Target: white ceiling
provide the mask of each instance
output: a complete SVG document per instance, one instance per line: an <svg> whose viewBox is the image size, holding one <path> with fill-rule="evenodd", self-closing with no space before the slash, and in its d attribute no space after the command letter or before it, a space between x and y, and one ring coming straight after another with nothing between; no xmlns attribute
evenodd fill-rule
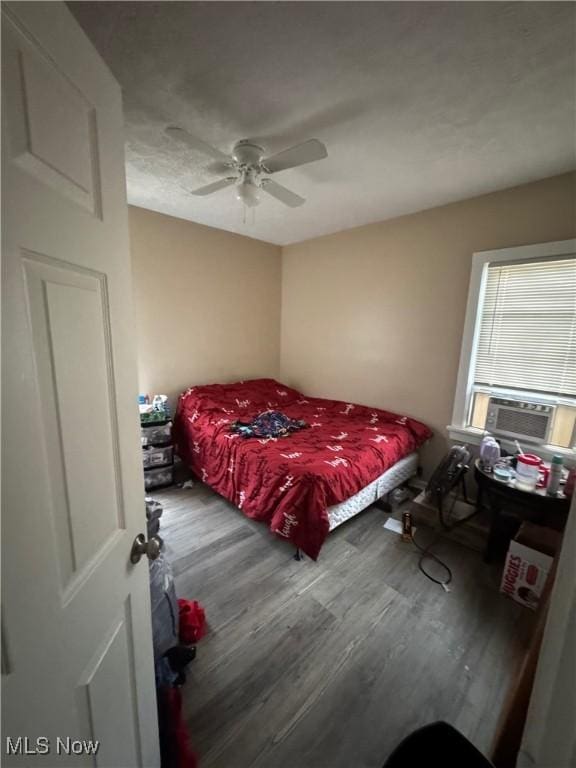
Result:
<svg viewBox="0 0 576 768"><path fill-rule="evenodd" d="M282 245L558 174L575 167L575 3L560 2L81 2L68 4L124 88L126 122L126 157L129 200L132 204ZM209 170L211 159L178 145L162 133L167 124L179 125L227 153L239 138L255 138L271 153L314 136L328 145L329 159L279 174L274 178L308 200L302 208L290 209L266 195L261 205L243 221L243 210L231 187L206 198L193 197L184 191L220 178Z"/></svg>

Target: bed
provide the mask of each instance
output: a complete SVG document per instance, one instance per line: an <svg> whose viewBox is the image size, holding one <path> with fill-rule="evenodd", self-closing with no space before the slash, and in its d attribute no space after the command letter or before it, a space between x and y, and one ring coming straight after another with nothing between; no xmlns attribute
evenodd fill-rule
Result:
<svg viewBox="0 0 576 768"><path fill-rule="evenodd" d="M174 441L178 455L202 481L230 501L249 517L266 523L275 535L288 541L315 560L330 531L415 474L418 464L417 449L432 435L428 427L409 417L352 403L309 397L272 379L258 379L230 384L191 387L180 395L174 421ZM237 420L245 422L267 410L276 410L308 424L305 428L281 438L246 438L230 430Z"/></svg>

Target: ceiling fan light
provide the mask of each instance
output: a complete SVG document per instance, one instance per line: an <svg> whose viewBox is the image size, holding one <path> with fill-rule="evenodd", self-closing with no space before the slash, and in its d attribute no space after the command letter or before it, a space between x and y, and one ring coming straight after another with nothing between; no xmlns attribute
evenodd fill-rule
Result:
<svg viewBox="0 0 576 768"><path fill-rule="evenodd" d="M259 188L254 184L248 181L241 181L236 188L236 195L237 199L249 207L254 207L258 205L260 201L259 196Z"/></svg>

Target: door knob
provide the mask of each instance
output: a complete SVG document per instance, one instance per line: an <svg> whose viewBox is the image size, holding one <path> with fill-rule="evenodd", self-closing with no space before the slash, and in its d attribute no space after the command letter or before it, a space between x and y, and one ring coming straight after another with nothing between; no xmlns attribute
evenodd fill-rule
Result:
<svg viewBox="0 0 576 768"><path fill-rule="evenodd" d="M158 536L152 536L147 541L144 535L142 532L135 537L130 554L130 563L137 564L143 555L147 556L149 560L154 560L158 558L163 545L162 539Z"/></svg>

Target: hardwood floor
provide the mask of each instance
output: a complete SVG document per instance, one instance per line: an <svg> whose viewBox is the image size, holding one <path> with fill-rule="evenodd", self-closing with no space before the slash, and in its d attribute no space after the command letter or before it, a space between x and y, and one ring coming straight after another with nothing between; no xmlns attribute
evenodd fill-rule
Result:
<svg viewBox="0 0 576 768"><path fill-rule="evenodd" d="M507 685L530 628L531 615L498 593L499 569L483 563L479 554L443 539L434 550L451 564L454 580L448 593L418 572L416 549L382 527L387 515L374 507L337 529L326 542L318 562L292 560L293 549L270 535L265 525L254 523L200 482L191 489L171 489L153 495L165 506L160 528L173 561L178 596L199 600L205 608L210 630L201 643L183 691L185 715L202 768L380 768L395 745L413 729L440 718L453 724L481 750L488 752Z"/></svg>

